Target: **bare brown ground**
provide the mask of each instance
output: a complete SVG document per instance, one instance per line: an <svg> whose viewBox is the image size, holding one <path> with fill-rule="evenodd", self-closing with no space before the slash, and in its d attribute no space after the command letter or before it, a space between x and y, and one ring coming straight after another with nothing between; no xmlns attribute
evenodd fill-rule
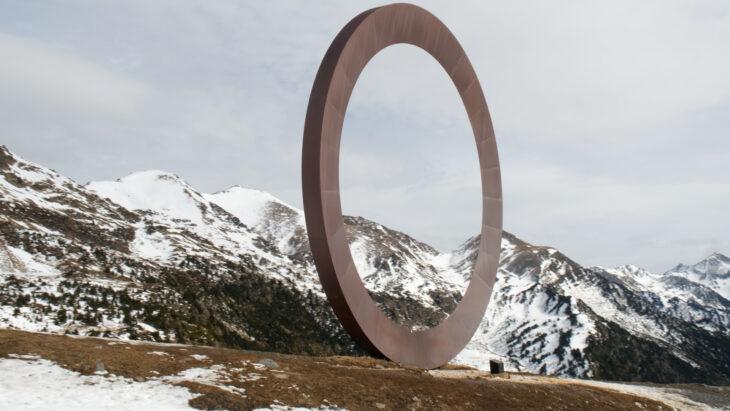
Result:
<svg viewBox="0 0 730 411"><path fill-rule="evenodd" d="M541 383L508 373L497 376L463 367L447 366L440 370L426 371L368 357L312 357L208 347L130 342L95 338L84 338L10 330L0 330L0 357L7 357L11 354L34 355L53 361L65 368L84 374L92 374L100 363L111 373L140 381L175 375L187 369L197 367L206 368L219 364L227 368L231 376L227 385L245 389L245 395L236 394L217 386L201 382L185 381L177 383L200 395L189 402L191 406L202 409L247 410L276 403L304 407L334 406L354 410L388 409L393 410L506 410L521 409L584 410L669 409L666 405L646 398L553 378L540 377ZM272 368L253 365L264 358L273 359L278 365ZM256 374L262 377L254 381L248 376ZM207 356L195 359L192 354ZM169 355L151 354L152 351Z"/></svg>

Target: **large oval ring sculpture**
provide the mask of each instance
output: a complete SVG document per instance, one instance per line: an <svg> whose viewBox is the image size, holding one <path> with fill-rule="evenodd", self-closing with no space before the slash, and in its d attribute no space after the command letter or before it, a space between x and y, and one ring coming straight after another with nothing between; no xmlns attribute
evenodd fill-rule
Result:
<svg viewBox="0 0 730 411"><path fill-rule="evenodd" d="M317 73L309 100L304 132L302 174L304 210L310 245L320 279L329 301L340 322L357 343L372 353L406 365L433 368L443 365L459 353L470 340L484 315L494 285L499 258L502 230L502 197L500 169L493 127L482 89L471 64L457 40L443 23L425 9L409 4L393 4L366 11L354 18L339 32L326 53ZM478 255L467 291L453 313L435 327L423 330L413 331L388 319L370 297L356 269L346 237L339 192L339 157L341 134L347 105L357 79L369 60L380 50L397 43L407 43L421 48L434 57L447 72L457 89L465 106L475 138L481 173L483 207L480 245Z"/></svg>

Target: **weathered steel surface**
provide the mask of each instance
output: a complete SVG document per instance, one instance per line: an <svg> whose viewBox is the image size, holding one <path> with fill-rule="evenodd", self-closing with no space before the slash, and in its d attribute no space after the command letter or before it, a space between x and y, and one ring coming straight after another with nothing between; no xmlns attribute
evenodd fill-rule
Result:
<svg viewBox="0 0 730 411"><path fill-rule="evenodd" d="M502 229L502 194L499 161L492 123L481 87L471 64L460 44L444 24L428 11L410 4L394 4L369 10L355 17L340 31L325 54L315 79L309 102L304 131L302 174L304 208L310 245L322 285L339 320L357 343L371 352L401 363L426 368L435 368L449 361L467 344L482 319L494 285L499 258ZM425 330L413 331L388 319L369 296L358 274L346 238L339 193L339 159L341 132L349 99L360 73L371 58L382 49L396 43L408 43L421 48L433 56L447 72L457 89L465 106L475 138L481 172L483 206L480 249L469 286L461 302L450 316L437 326Z"/></svg>

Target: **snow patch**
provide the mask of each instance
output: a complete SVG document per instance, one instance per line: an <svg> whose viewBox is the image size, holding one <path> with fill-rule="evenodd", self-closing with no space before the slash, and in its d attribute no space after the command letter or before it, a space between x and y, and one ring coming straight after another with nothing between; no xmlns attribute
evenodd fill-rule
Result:
<svg viewBox="0 0 730 411"><path fill-rule="evenodd" d="M155 170L134 173L115 181L90 182L86 187L90 190L96 192L99 196L107 198L124 207L131 210L151 210L160 212L176 218L183 219L198 223L203 223L200 209L198 208L194 198L196 194L188 184L175 175L166 172Z"/></svg>
<svg viewBox="0 0 730 411"><path fill-rule="evenodd" d="M241 187L237 185L226 190L211 194L202 194L206 199L217 204L236 217L244 224L251 227L256 227L266 222L264 212L267 206L271 203L279 204L296 211L301 214L303 222L303 212L285 203L267 192Z"/></svg>
<svg viewBox="0 0 730 411"><path fill-rule="evenodd" d="M5 409L13 410L28 409L47 409L52 399L52 409L74 411L82 409L148 409L187 410L192 409L187 402L197 396L183 387L172 386L161 381L151 381L139 382L112 374L88 376L64 369L55 363L44 359L0 359L0 373L3 377L0 381L0 401Z"/></svg>

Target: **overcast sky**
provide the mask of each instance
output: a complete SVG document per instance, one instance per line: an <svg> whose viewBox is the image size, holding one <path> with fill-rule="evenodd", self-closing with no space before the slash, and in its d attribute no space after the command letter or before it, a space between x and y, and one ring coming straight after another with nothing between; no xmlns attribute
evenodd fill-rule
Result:
<svg viewBox="0 0 730 411"><path fill-rule="evenodd" d="M505 229L532 243L555 246L581 264L611 266L632 263L660 273L680 262L693 263L716 251L730 255L730 1L612 1L457 2L433 1L415 2L437 15L461 41L481 81L495 126L503 174ZM300 163L302 132L309 92L322 56L339 29L358 13L381 3L320 1L22 1L0 0L0 142L22 157L54 169L80 182L118 178L136 170L160 169L176 173L202 192L214 192L236 184L267 191L301 208ZM343 211L371 218L447 251L477 232L480 222L480 190L476 151L463 105L444 71L424 51L401 44L376 54L357 82L344 124L341 163Z"/></svg>

